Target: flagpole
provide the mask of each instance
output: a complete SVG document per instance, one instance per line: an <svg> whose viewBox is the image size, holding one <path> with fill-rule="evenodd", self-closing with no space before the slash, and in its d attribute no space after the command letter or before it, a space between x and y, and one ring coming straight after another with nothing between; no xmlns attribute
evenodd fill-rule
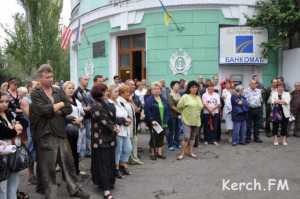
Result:
<svg viewBox="0 0 300 199"><path fill-rule="evenodd" d="M177 30L180 32L184 31L183 30L183 27L180 27L176 22L174 19L169 13L167 9L161 0L158 0L160 3L166 15L167 13L168 16L172 21L175 25Z"/></svg>

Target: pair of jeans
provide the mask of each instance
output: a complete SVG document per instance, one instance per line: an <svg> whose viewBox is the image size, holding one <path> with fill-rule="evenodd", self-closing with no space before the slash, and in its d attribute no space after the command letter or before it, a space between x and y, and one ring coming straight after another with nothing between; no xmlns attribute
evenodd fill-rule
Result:
<svg viewBox="0 0 300 199"><path fill-rule="evenodd" d="M0 182L0 199L17 199L17 192L19 184L19 173L11 173L8 178L7 180Z"/></svg>
<svg viewBox="0 0 300 199"><path fill-rule="evenodd" d="M209 115L211 114L203 114L204 122L204 139L206 142L210 142L210 143L214 142L218 140L219 124L220 120L219 118L219 114ZM209 124L210 116L212 120L211 122L212 122L211 127Z"/></svg>
<svg viewBox="0 0 300 199"><path fill-rule="evenodd" d="M87 147L86 131L85 127L81 128L80 127L78 134L77 149L77 151L80 157L84 157L86 155Z"/></svg>
<svg viewBox="0 0 300 199"><path fill-rule="evenodd" d="M259 129L261 126L262 119L261 121L262 115L262 109L261 107L259 108L250 108L248 113L247 130L247 135L246 139L247 141L251 141L251 136L253 131L253 133L254 140L259 140Z"/></svg>
<svg viewBox="0 0 300 199"><path fill-rule="evenodd" d="M129 159L129 157L132 151L132 144L129 136L117 136L116 138L117 144L116 149L115 160L116 164L125 163L127 163Z"/></svg>
<svg viewBox="0 0 300 199"><path fill-rule="evenodd" d="M86 137L86 148L85 155L91 155L91 119L84 119L84 125Z"/></svg>
<svg viewBox="0 0 300 199"><path fill-rule="evenodd" d="M246 120L242 120L244 121L234 121L233 124L232 140L232 144L236 145L237 144L244 144L245 142L246 135L247 129L247 124Z"/></svg>
<svg viewBox="0 0 300 199"><path fill-rule="evenodd" d="M169 130L168 130L166 135L167 139L168 146L169 148L172 147L176 146L177 148L180 144L180 119L177 117L172 117L169 122Z"/></svg>

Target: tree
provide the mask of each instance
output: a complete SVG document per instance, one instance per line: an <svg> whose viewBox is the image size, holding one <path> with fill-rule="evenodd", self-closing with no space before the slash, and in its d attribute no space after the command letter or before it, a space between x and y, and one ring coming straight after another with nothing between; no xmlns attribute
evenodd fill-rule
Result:
<svg viewBox="0 0 300 199"><path fill-rule="evenodd" d="M255 27L261 26L267 28L269 32L269 38L268 42L264 43L263 44L266 54L268 50L278 50L278 49L286 46L291 49L292 44L291 42L296 36L300 34L300 7L296 0L259 0L256 6L257 14L251 18L247 16L247 21L248 25Z"/></svg>
<svg viewBox="0 0 300 199"><path fill-rule="evenodd" d="M33 72L43 63L50 63L53 67L57 79L69 79L69 68L67 56L60 47L60 40L59 21L63 0L49 0L45 1L35 0L19 0L25 11L25 16L17 13L14 18L15 20L15 26L13 31L7 30L6 31L9 37L6 42L6 53L12 56L16 61L19 66L27 76L32 76Z"/></svg>

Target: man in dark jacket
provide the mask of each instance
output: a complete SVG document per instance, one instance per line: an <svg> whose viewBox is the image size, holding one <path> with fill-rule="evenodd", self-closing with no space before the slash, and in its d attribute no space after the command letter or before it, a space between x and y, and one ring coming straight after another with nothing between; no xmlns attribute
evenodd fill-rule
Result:
<svg viewBox="0 0 300 199"><path fill-rule="evenodd" d="M64 178L67 184L68 191L71 196L88 199L89 195L82 190L76 183L77 180L74 162L65 131L65 116L72 112L72 108L66 97L61 89L53 87L53 71L51 66L47 64L42 64L38 70L38 76L40 84L40 87L35 89L31 94L32 101L31 108L31 125L34 139L37 146L37 155L38 167L41 182L44 189L46 199L57 199L56 170L56 165L58 164L62 170Z"/></svg>
<svg viewBox="0 0 300 199"><path fill-rule="evenodd" d="M291 94L291 111L295 118L295 122L294 135L296 137L300 137L300 82L297 82L295 85L295 89Z"/></svg>
<svg viewBox="0 0 300 199"><path fill-rule="evenodd" d="M265 92L262 93L263 97L263 100L265 104L265 110L266 114L265 123L265 129L267 137L271 137L272 136L271 129L271 116L270 118L272 108L271 105L270 97L273 91L276 91L277 89L278 80L275 77L271 82L272 85L263 91Z"/></svg>
<svg viewBox="0 0 300 199"><path fill-rule="evenodd" d="M84 150L80 151L80 155L91 156L91 114L90 112L92 105L94 102L90 94L90 90L88 88L89 77L87 76L83 76L79 78L79 86L74 93L75 98L80 101L83 107L85 114L83 122L85 131L85 135L84 136L85 138L83 142L86 146L80 147Z"/></svg>

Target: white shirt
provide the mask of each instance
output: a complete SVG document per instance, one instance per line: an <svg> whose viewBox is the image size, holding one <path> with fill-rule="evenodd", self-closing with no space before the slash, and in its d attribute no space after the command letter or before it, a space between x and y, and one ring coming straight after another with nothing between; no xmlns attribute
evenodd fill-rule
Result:
<svg viewBox="0 0 300 199"><path fill-rule="evenodd" d="M205 105L206 103L206 106L210 108L214 108L218 106L220 106L221 102L220 101L220 95L215 92L213 94L209 94L207 91L202 97L202 100ZM216 109L211 113L216 114L220 113L219 112L219 109L218 108ZM209 113L207 109L205 107L204 109L204 113L208 114Z"/></svg>
<svg viewBox="0 0 300 199"><path fill-rule="evenodd" d="M84 110L83 109L82 105L79 100L76 99L76 102L77 106L76 106L72 104L71 103L72 109L72 113L69 115L76 117L76 118L80 118L84 116L85 114Z"/></svg>
<svg viewBox="0 0 300 199"><path fill-rule="evenodd" d="M127 127L129 130L129 134L131 138L133 135L134 125L133 127L134 122L135 121L133 121L135 117L134 116L135 112L134 114L133 108L131 104L132 103L130 103L122 97L120 97L122 96L118 97L117 101L120 105L121 106L125 109L127 113L129 118L132 120L131 124Z"/></svg>
<svg viewBox="0 0 300 199"><path fill-rule="evenodd" d="M230 90L224 89L222 93L222 97L224 100L224 106L223 110L224 114L227 114L231 112L232 111L231 98L232 95Z"/></svg>
<svg viewBox="0 0 300 199"><path fill-rule="evenodd" d="M114 105L116 109L116 117L119 118L124 118L124 119L128 118L128 113L126 109L122 106L118 100L115 102L111 100L108 101L113 104L114 104ZM118 131L119 129L118 136L124 137L126 137L130 136L130 128L127 126L121 125L117 125Z"/></svg>
<svg viewBox="0 0 300 199"><path fill-rule="evenodd" d="M252 90L254 89L248 88L245 92L245 96L249 104L249 107L252 108L258 108L262 106L263 99L262 98L261 90L256 88L256 89Z"/></svg>
<svg viewBox="0 0 300 199"><path fill-rule="evenodd" d="M141 90L143 91L139 90L135 90L135 95L139 97L139 99L144 106L144 97L146 94L147 90L145 89Z"/></svg>

